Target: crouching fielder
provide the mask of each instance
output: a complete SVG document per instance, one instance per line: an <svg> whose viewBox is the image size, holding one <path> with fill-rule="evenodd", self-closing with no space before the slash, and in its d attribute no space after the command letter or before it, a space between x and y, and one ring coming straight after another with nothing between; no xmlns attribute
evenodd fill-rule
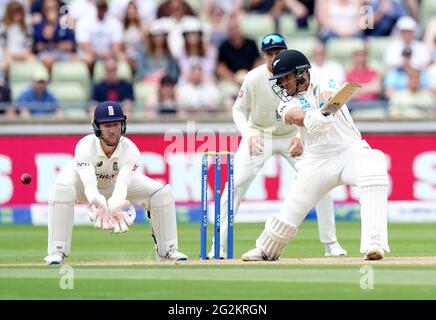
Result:
<svg viewBox="0 0 436 320"><path fill-rule="evenodd" d="M44 259L49 264L61 264L65 257L70 255L72 234L74 219L74 207L76 202L89 202L90 217L96 228L104 229L113 233L128 232L128 225L132 224L136 215L133 204L140 205L150 213L150 222L155 243L156 257L157 261L166 260L187 260L186 256L178 251L178 246L175 205L173 194L169 185L164 186L140 173L136 172L140 155L139 150L133 142L124 136L126 129L126 117L123 112L121 105L115 102L106 101L99 104L95 111L93 123L94 134L88 135L81 139L76 146L74 159L63 169L57 178L49 200L48 235L48 256Z"/></svg>
<svg viewBox="0 0 436 320"><path fill-rule="evenodd" d="M270 80L276 80L273 89L282 101L277 111L286 123L298 125L306 149L300 162L296 164L297 176L290 189L279 214L272 216L266 223L264 230L256 242L256 247L242 256L243 261L277 260L288 242L296 236L298 228L311 208L328 192L339 185L352 185L359 187L361 210L361 239L360 252L365 254L364 258L368 260L382 260L385 252L390 252L387 234L387 203L388 181L386 161L382 152L371 148L354 125L354 123L345 104L336 114L325 117L320 111L321 104L332 96L337 87L334 81L318 73L310 72L310 63L300 51L288 50L279 54L273 61L273 76Z"/></svg>

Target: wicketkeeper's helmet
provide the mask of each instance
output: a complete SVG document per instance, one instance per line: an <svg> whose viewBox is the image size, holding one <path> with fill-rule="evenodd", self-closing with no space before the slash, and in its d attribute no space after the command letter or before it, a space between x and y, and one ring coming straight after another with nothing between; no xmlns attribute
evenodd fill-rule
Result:
<svg viewBox="0 0 436 320"><path fill-rule="evenodd" d="M101 137L101 129L99 128L99 124L103 123L120 121L122 126L121 130L121 134L124 135L126 131L126 117L123 112L121 105L119 103L111 101L105 101L98 104L95 110L94 114L94 118L92 124L94 132L97 137Z"/></svg>

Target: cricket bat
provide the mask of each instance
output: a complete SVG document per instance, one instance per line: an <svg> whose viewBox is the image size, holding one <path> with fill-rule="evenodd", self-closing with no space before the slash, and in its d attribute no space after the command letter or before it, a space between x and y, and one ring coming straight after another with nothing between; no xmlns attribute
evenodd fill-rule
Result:
<svg viewBox="0 0 436 320"><path fill-rule="evenodd" d="M346 82L341 87L325 104L321 109L321 113L325 116L332 114L335 114L361 87L360 83L354 83Z"/></svg>

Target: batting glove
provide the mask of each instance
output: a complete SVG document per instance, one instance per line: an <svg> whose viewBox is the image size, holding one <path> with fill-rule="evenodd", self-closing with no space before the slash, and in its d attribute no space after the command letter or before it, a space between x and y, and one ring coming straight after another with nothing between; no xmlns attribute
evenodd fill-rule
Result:
<svg viewBox="0 0 436 320"><path fill-rule="evenodd" d="M322 135L326 133L330 130L331 126L335 119L332 115L325 116L321 113L320 109L314 109L306 112L304 120L304 125L306 128L308 133L316 135Z"/></svg>

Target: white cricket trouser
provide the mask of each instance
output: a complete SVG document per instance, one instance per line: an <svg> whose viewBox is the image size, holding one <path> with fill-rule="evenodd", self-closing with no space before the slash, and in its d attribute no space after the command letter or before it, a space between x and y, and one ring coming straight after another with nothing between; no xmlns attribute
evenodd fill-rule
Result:
<svg viewBox="0 0 436 320"><path fill-rule="evenodd" d="M72 187L74 190L70 209L65 209L65 206L56 205L59 199L52 199L50 204L48 224L49 228L48 255L60 249L67 257L70 253L73 226L74 222L74 203L81 202L88 203L84 191L84 187L79 175L69 166L65 166L57 178L55 184L59 186L67 187ZM140 173L134 173L132 180L128 187L127 194L127 199L132 204L138 205L144 208L150 212L150 200L152 195L163 188L162 184ZM107 188L99 189L99 192L108 199L112 194L115 184ZM175 216L174 221L170 221L173 225L175 222Z"/></svg>
<svg viewBox="0 0 436 320"><path fill-rule="evenodd" d="M289 155L289 145L294 136L282 138L264 138L264 150L263 154L255 156L250 156L248 138L242 138L234 159L234 216L236 216L241 201L251 184L267 161L275 154L279 154L285 158L295 170L295 164L299 161ZM335 226L335 219L333 202L330 194L326 194L316 205L320 241L323 243L329 243L337 241ZM227 206L228 202L228 182L226 184L220 200L221 210L220 245L226 247L228 226L227 223L228 210Z"/></svg>
<svg viewBox="0 0 436 320"><path fill-rule="evenodd" d="M149 202L151 195L163 187L162 184L140 173L134 173L133 177L127 191L127 199L132 204L144 207L148 210L150 210L150 206ZM84 187L79 175L69 166L65 166L57 178L56 183L64 185L69 185L73 186L76 192L77 202L88 202L84 192ZM114 183L112 186L105 188L98 188L99 192L107 199L112 195L115 185Z"/></svg>
<svg viewBox="0 0 436 320"><path fill-rule="evenodd" d="M330 158L322 159L304 158L296 164L297 176L291 187L280 212L283 219L298 227L303 221L311 207L328 192L339 185L359 186L361 210L361 252L365 253L369 245L376 243L389 252L387 236L387 191L388 181L386 163L383 153L370 147L363 139L355 142L340 154Z"/></svg>

